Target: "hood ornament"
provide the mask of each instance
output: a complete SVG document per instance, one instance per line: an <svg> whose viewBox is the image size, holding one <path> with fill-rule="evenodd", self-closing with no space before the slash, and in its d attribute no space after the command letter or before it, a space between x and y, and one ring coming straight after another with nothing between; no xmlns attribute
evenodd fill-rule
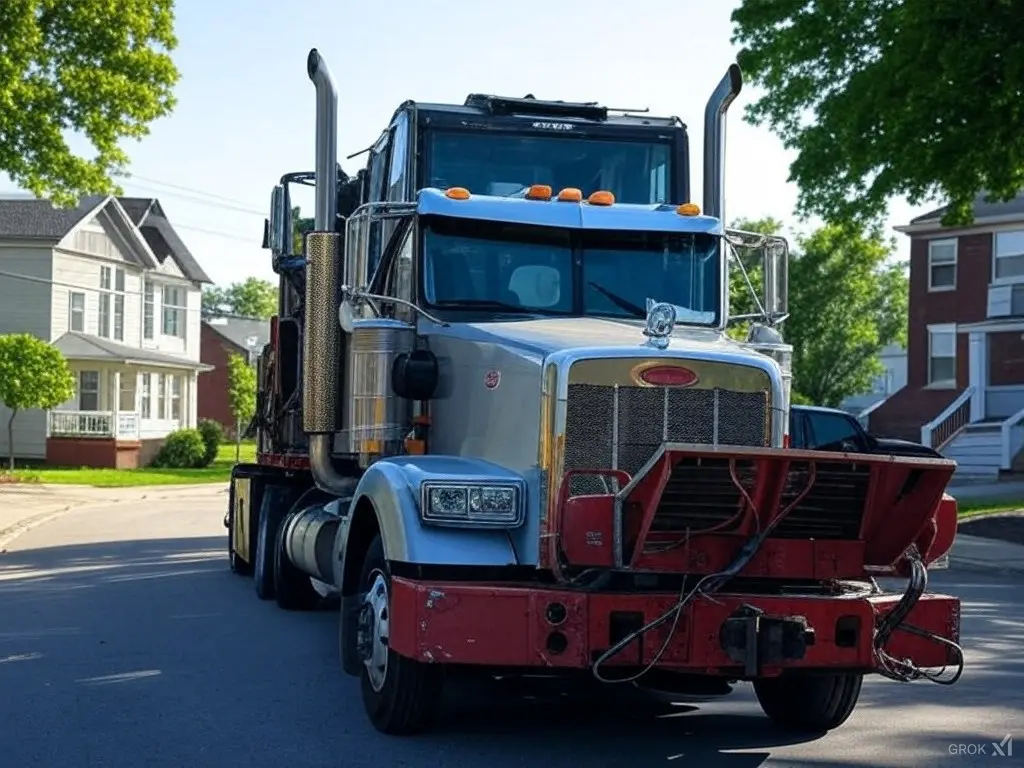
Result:
<svg viewBox="0 0 1024 768"><path fill-rule="evenodd" d="M670 339L676 320L676 312L674 306L668 303L656 302L651 299L647 299L647 314L646 323L643 333L647 338L647 345L660 350L666 349L669 345Z"/></svg>

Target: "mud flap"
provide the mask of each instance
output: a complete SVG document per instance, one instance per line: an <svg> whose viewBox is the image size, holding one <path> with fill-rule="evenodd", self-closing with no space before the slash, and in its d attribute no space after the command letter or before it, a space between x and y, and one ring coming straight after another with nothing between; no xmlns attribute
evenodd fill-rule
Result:
<svg viewBox="0 0 1024 768"><path fill-rule="evenodd" d="M779 617L766 615L762 610L750 605L744 605L722 623L720 630L720 645L732 661L743 665L745 675L752 678L760 675L762 667L803 658L808 646L814 645L815 633L804 616Z"/></svg>

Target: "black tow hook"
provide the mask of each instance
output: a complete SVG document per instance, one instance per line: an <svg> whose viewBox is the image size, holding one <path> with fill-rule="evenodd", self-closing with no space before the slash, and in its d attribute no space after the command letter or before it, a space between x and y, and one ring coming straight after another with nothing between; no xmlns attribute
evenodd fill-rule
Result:
<svg viewBox="0 0 1024 768"><path fill-rule="evenodd" d="M229 520L230 513L225 513L225 515L223 519L223 525L226 529L230 527Z"/></svg>

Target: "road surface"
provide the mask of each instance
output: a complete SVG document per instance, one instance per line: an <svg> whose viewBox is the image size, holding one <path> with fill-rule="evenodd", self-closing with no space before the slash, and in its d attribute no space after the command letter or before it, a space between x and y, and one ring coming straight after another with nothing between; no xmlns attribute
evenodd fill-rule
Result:
<svg viewBox="0 0 1024 768"><path fill-rule="evenodd" d="M395 766L479 768L676 765L751 768L758 766L955 766L1024 764L1024 593L1011 580L949 572L935 576L934 585L964 597L963 631L968 651L968 671L954 688L873 680L865 686L859 707L845 727L821 738L798 742L774 734L745 686L725 701L691 710L677 706L611 709L576 699L528 699L465 686L450 688L438 731L416 738L387 738L372 731L363 715L356 681L338 670L335 613L288 614L255 598L251 581L232 575L226 568L223 500L185 503L166 498L145 508L121 506L70 513L17 538L0 558L0 766L13 768L98 766L293 768ZM993 744L1008 735L1021 738L1012 757L993 757Z"/></svg>

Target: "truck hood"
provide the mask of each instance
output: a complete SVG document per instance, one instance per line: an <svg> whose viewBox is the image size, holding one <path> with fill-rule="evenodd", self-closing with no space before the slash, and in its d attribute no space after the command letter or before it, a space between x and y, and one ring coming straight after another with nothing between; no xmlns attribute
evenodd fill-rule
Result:
<svg viewBox="0 0 1024 768"><path fill-rule="evenodd" d="M643 334L644 321L620 320L586 317L548 318L476 323L453 324L444 335L460 336L468 340L492 342L516 349L522 355L542 359L553 353L569 349L589 348L600 349L636 349L638 355L654 353L669 356L681 356L711 352L740 354L749 357L749 352L717 330L682 327L675 328L667 350L655 350L645 346L646 338Z"/></svg>

